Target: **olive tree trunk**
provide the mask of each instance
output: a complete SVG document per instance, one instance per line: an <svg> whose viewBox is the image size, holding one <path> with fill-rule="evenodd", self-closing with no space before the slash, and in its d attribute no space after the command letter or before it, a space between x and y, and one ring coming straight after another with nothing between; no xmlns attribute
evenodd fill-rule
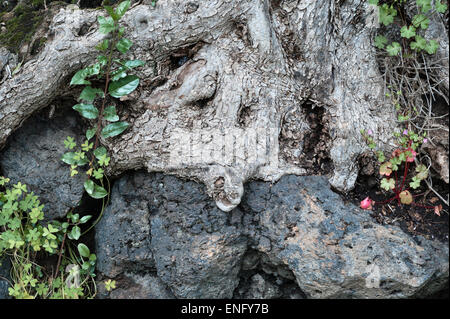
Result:
<svg viewBox="0 0 450 319"><path fill-rule="evenodd" d="M251 178L273 181L288 173L309 175L311 158L308 153L323 152L330 160L329 180L333 187L342 191L352 190L358 174L358 157L368 149L360 135L360 129L371 129L379 140L386 143L396 125L394 108L384 96L384 82L377 65L373 38L378 28L376 10L364 0L337 1L333 0L211 0L207 1L159 0L155 8L144 1L130 9L122 19L127 37L134 42L129 57L144 60L147 64L137 72L141 80L140 87L129 96L115 101L121 117L131 124L125 133L114 139L101 142L111 151L112 159L109 174L114 175L126 170L144 168L149 171L160 171L204 182L220 208L227 211L238 205L243 194L243 183ZM47 31L47 42L40 52L21 66L20 71L0 84L0 147L5 143L9 135L35 112L48 106L55 98L80 93L68 85L71 77L77 70L95 61L97 54L95 47L105 36L98 31L97 16L106 13L92 9L78 9L75 5L56 9ZM323 165L321 172L328 173Z"/></svg>

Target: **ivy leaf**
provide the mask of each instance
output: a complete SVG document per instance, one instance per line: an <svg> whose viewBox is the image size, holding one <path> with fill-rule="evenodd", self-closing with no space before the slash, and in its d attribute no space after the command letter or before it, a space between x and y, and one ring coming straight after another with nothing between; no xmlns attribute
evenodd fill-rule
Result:
<svg viewBox="0 0 450 319"><path fill-rule="evenodd" d="M416 28L420 27L423 29L427 29L429 25L430 20L426 16L422 14L418 14L413 17L412 23Z"/></svg>
<svg viewBox="0 0 450 319"><path fill-rule="evenodd" d="M381 180L380 187L388 191L395 188L395 183L394 179L390 178L388 179L384 178Z"/></svg>
<svg viewBox="0 0 450 319"><path fill-rule="evenodd" d="M100 24L99 32L104 33L102 34L107 34L114 30L115 28L115 26L113 18L109 17L104 18L106 17L99 16L98 18L99 26Z"/></svg>
<svg viewBox="0 0 450 319"><path fill-rule="evenodd" d="M389 56L397 56L401 51L401 47L399 43L397 42L392 42L392 44L391 44L386 47L386 51L388 52Z"/></svg>
<svg viewBox="0 0 450 319"><path fill-rule="evenodd" d="M410 27L404 26L403 26L400 31L401 31L401 36L405 38L409 39L415 36L416 34L415 32L416 30L414 26L408 26Z"/></svg>
<svg viewBox="0 0 450 319"><path fill-rule="evenodd" d="M387 38L381 35L377 35L375 38L375 46L379 49L384 49L388 41Z"/></svg>
<svg viewBox="0 0 450 319"><path fill-rule="evenodd" d="M403 190L399 195L401 203L406 204L408 205L412 203L413 199L413 198L411 194L408 190Z"/></svg>
<svg viewBox="0 0 450 319"><path fill-rule="evenodd" d="M101 168L94 170L93 174L94 178L97 178L95 179L101 180L103 177L104 170Z"/></svg>
<svg viewBox="0 0 450 319"><path fill-rule="evenodd" d="M107 166L109 165L110 157L109 157L105 154L103 155L98 158L98 162L100 166Z"/></svg>
<svg viewBox="0 0 450 319"><path fill-rule="evenodd" d="M66 140L64 142L65 148L70 149L70 150L74 148L76 145L75 141L73 140L75 139L69 136L67 136Z"/></svg>
<svg viewBox="0 0 450 319"><path fill-rule="evenodd" d="M378 5L379 0L369 0L368 3L372 5Z"/></svg>
<svg viewBox="0 0 450 319"><path fill-rule="evenodd" d="M88 119L95 119L97 118L99 113L97 108L91 104L78 104L74 106L73 105L73 109L77 111L84 117Z"/></svg>
<svg viewBox="0 0 450 319"><path fill-rule="evenodd" d="M434 40L430 40L426 46L425 47L425 51L429 54L434 54L437 50L439 48L439 44L438 42Z"/></svg>
<svg viewBox="0 0 450 319"><path fill-rule="evenodd" d="M77 247L78 251L82 257L89 258L90 252L89 248L84 244L83 243L79 243Z"/></svg>
<svg viewBox="0 0 450 319"><path fill-rule="evenodd" d="M445 13L445 12L447 9L447 5L440 2L440 0L436 0L435 3L435 7L437 12L441 13Z"/></svg>
<svg viewBox="0 0 450 319"><path fill-rule="evenodd" d="M86 180L84 184L84 187L87 193L92 197L96 199L100 199L108 195L107 191L102 187L96 184L91 180Z"/></svg>
<svg viewBox="0 0 450 319"><path fill-rule="evenodd" d="M117 42L116 47L121 53L125 53L129 50L133 43L129 39L125 38L122 38Z"/></svg>
<svg viewBox="0 0 450 319"><path fill-rule="evenodd" d="M108 125L102 130L101 134L104 138L113 137L118 135L122 133L129 125L127 122L115 122L117 123L112 123Z"/></svg>
<svg viewBox="0 0 450 319"><path fill-rule="evenodd" d="M90 86L86 86L81 93L79 97L79 100L83 100L88 102L92 102L96 97L98 95L102 97L103 97L104 94L102 90L98 88L93 88Z"/></svg>
<svg viewBox="0 0 450 319"><path fill-rule="evenodd" d="M115 106L109 106L105 108L103 117L108 121L113 122L115 122L119 120L119 116L117 115Z"/></svg>
<svg viewBox="0 0 450 319"><path fill-rule="evenodd" d="M81 145L83 151L87 152L91 149L93 148L93 143L89 143L89 141L84 141L86 142Z"/></svg>
<svg viewBox="0 0 450 319"><path fill-rule="evenodd" d="M118 98L129 94L135 90L139 84L139 78L135 75L129 75L119 80L111 82L109 86L108 90L111 96Z"/></svg>

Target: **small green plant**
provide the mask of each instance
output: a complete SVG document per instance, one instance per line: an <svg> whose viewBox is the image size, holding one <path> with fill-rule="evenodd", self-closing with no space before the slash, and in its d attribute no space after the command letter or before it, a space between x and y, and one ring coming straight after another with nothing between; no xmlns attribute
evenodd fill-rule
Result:
<svg viewBox="0 0 450 319"><path fill-rule="evenodd" d="M64 142L65 146L69 151L62 155L62 161L70 165L71 177L79 173L78 169L87 165L87 177L84 183L84 188L89 195L96 199L103 199L109 194L103 183L105 168L109 165L110 157L105 147L99 145L100 136L105 139L117 136L124 132L130 125L125 121L119 121L116 107L113 102L113 98L119 98L133 92L139 86L139 77L128 73L134 68L142 66L144 62L140 60L122 60L119 54L125 54L132 47L132 42L124 36L125 27L120 27L119 22L130 6L130 0L121 2L115 10L109 6L104 7L109 15L108 17L98 16L99 31L107 36L96 48L101 52L97 57L97 62L76 72L69 85L85 85L78 99L80 103L74 105L73 109L79 112L81 116L89 120L95 120L92 127L86 130L86 141L76 150L77 145L73 137L68 136ZM102 82L103 88L96 87L92 84Z"/></svg>
<svg viewBox="0 0 450 319"><path fill-rule="evenodd" d="M402 133L397 132L393 133L397 140L397 147L392 153L388 160L383 151L377 149L373 137L373 133L370 129L369 131L361 130L361 133L368 146L375 154L380 164L379 173L382 177L380 183L380 188L389 193L393 193L394 196L382 202L376 202L368 197L361 201L360 207L364 209L372 209L372 205L378 204L381 205L397 200L398 204L413 205L433 210L439 216L442 209L442 205L432 206L423 205L415 202L413 198L421 194L414 195L410 192L420 187L422 181L428 178L429 172L428 168L422 164L416 164L416 158L418 149L423 143L427 143L426 133L419 135L410 130L405 129ZM415 165L414 174L410 174L410 170ZM409 177L411 182L406 181ZM403 171L402 175L397 174Z"/></svg>
<svg viewBox="0 0 450 319"><path fill-rule="evenodd" d="M116 281L114 280L109 279L104 282L105 286L105 289L109 292L115 289L116 287Z"/></svg>
<svg viewBox="0 0 450 319"><path fill-rule="evenodd" d="M408 52L408 43L410 49L419 53L423 51L429 54L434 54L439 47L439 43L434 39L427 40L420 34L429 27L430 20L430 16L434 14L443 13L447 10L447 4L440 0L434 0L434 8L431 0L416 0L416 4L419 12L412 18L412 21L407 21L404 11L404 6L407 0L389 0L380 5L379 0L369 0L369 4L378 6L379 22L385 26L395 23L398 16L401 24L400 35L402 39L402 44L394 40L388 44L388 39L383 35L376 35L374 44L378 49L385 50L389 56L398 56L402 51L403 46L403 52Z"/></svg>
<svg viewBox="0 0 450 319"><path fill-rule="evenodd" d="M0 259L9 257L11 261L11 286L8 293L15 298L23 299L46 298L54 299L71 298L76 299L96 295L92 290L95 265L96 255L90 253L88 248L80 242L75 251L73 243L80 238L80 225L86 223L92 216L88 215L80 218L78 214L68 213L66 222L53 221L43 224L44 216L43 206L33 192L29 193L26 185L19 182L11 187L6 187L10 180L0 176L0 186L6 190L0 192ZM54 273L39 265L39 260L52 255L58 256L58 262ZM62 254L64 242L68 236L72 243L65 245L66 254Z"/></svg>

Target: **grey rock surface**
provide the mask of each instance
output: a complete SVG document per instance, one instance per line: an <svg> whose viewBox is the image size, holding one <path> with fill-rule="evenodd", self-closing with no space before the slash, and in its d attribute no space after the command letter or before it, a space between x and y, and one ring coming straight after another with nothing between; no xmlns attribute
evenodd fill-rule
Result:
<svg viewBox="0 0 450 319"><path fill-rule="evenodd" d="M239 282L238 275L240 268L240 260L246 249L246 240L237 227L230 224L229 215L218 209L213 201L205 194L204 186L191 181L187 182L171 176L138 172L118 180L112 190L112 203L106 210L102 219L96 227L96 249L98 257L98 270L107 277L117 276L125 272L136 271L150 272L156 270L158 276L170 289L177 298L231 298L234 290Z"/></svg>
<svg viewBox="0 0 450 319"><path fill-rule="evenodd" d="M104 284L97 284L99 291L97 297L101 299L173 299L174 296L162 281L154 274L147 273L142 275L131 273L124 273L116 280L116 289L111 290L110 292L106 291Z"/></svg>
<svg viewBox="0 0 450 319"><path fill-rule="evenodd" d="M10 264L9 258L0 258L0 299L8 299L12 298L9 295L8 288L10 287L8 282L6 279L10 280L10 275L9 275L11 267L11 262Z"/></svg>
<svg viewBox="0 0 450 319"><path fill-rule="evenodd" d="M156 274L176 298L336 298L404 298L428 295L440 290L448 283L448 245L405 234L399 227L378 225L368 214L351 204L345 204L339 196L331 190L326 177L315 176L301 177L292 175L284 176L275 184L256 181L247 184L243 200L239 207L228 213L221 212L206 194L203 185L166 175L138 172L125 175L116 182L112 191L112 200L96 230L96 234L99 271L105 276L118 278L125 273Z"/></svg>
<svg viewBox="0 0 450 319"><path fill-rule="evenodd" d="M318 176L301 177L293 176L284 176L275 185L259 182L250 183L242 205L247 213L253 212L253 220L243 227L253 236L252 248L265 251L273 264L285 265L292 271L301 290L310 298L405 298L413 296L416 292L429 286L443 285L448 279L448 245L434 241L429 241L421 237L413 238L402 231L399 227L378 225L374 222L367 211L363 211L351 204L345 205L339 196L331 191L326 178ZM270 243L270 248L260 244L268 239Z"/></svg>
<svg viewBox="0 0 450 319"><path fill-rule="evenodd" d="M44 210L46 219L50 219L62 217L72 208L77 206L84 192L83 184L85 175L81 173L70 178L70 167L59 159L67 151L63 143L67 136L73 136L78 142L78 146L83 142L81 134L83 130L79 121L79 115L67 108L56 110L53 118L49 118L49 110L45 110L27 120L26 124L14 133L9 139L4 149L0 151L0 167L3 175L11 179L11 184L19 182L27 185L28 191L32 191L38 196L41 203L45 204Z"/></svg>

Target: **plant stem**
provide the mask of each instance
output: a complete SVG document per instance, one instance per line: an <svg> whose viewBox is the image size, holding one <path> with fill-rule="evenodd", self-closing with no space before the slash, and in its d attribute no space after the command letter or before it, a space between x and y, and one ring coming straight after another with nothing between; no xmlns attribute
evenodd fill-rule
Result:
<svg viewBox="0 0 450 319"><path fill-rule="evenodd" d="M67 234L67 230L64 234L64 235L60 249L58 257L58 259L56 267L56 272L54 278L57 278L59 270L59 268L61 260L64 247L65 241Z"/></svg>

